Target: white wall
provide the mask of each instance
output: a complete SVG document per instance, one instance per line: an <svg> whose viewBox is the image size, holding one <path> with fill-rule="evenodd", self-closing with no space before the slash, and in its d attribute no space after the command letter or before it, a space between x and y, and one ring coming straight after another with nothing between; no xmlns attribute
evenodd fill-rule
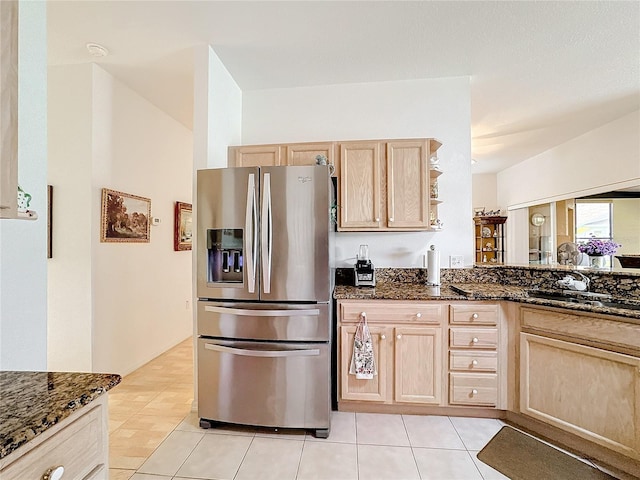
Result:
<svg viewBox="0 0 640 480"><path fill-rule="evenodd" d="M174 203L178 201L190 203L192 196L192 135L190 131L118 81L97 65L52 67L50 87L51 182L54 186L54 251L50 261L49 368L60 370L86 370L127 374L192 334L191 252L173 250ZM100 243L101 188L107 188L150 198L152 203L152 216L161 219L160 226L151 226L150 243Z"/></svg>
<svg viewBox="0 0 640 480"><path fill-rule="evenodd" d="M46 112L47 94L47 81L46 60L47 54L46 3L21 1L19 5L19 85L18 112L19 122L18 145L19 183L32 197L30 207L40 215L36 221L14 220L0 220L0 370L45 370L47 366L47 293L46 246L47 124Z"/></svg>
<svg viewBox="0 0 640 480"><path fill-rule="evenodd" d="M515 208L612 190L640 183L640 143L637 138L640 127L640 110L629 114L498 173L498 203L511 208Z"/></svg>
<svg viewBox="0 0 640 480"><path fill-rule="evenodd" d="M209 45L194 48L194 128L193 132L194 140L194 170L208 168L219 168L227 166L227 146L241 143L242 115L242 92L226 68Z"/></svg>
<svg viewBox="0 0 640 480"><path fill-rule="evenodd" d="M617 254L640 254L640 199L626 198L628 199L613 199L613 232L614 240L622 245L618 250Z"/></svg>
<svg viewBox="0 0 640 480"><path fill-rule="evenodd" d="M280 143L304 141L434 137L444 144L439 150L440 164L445 173L439 178L439 193L444 202L439 207L439 214L445 226L442 232L378 233L338 233L336 240L336 266L352 266L359 244L368 243L371 257L376 267L409 267L422 266L422 257L430 244L435 243L441 251L443 266L448 266L448 255L463 254L467 265L473 263L473 233L471 194L470 149L470 102L469 79L465 77L439 79L325 86L285 89L278 89L243 92L242 117L242 144Z"/></svg>
<svg viewBox="0 0 640 480"><path fill-rule="evenodd" d="M48 369L56 371L92 371L92 285L91 281L92 255L92 219L93 209L91 177L92 163L92 82L93 66L88 64L48 68L48 79L49 96L48 101L49 135L48 180L53 187L52 258L48 260Z"/></svg>
<svg viewBox="0 0 640 480"><path fill-rule="evenodd" d="M190 202L192 197L192 135L190 131L100 68L94 67L93 75L92 204L92 218L93 367L93 371L110 371L127 374L192 334L191 252L173 250L174 201ZM101 189L104 187L149 198L152 202L152 216L161 219L160 226L151 226L150 243L99 243Z"/></svg>
<svg viewBox="0 0 640 480"><path fill-rule="evenodd" d="M474 209L484 207L488 210L504 209L503 214L506 214L506 207L498 205L497 196L497 176L494 172L489 174L476 174L472 175L472 204Z"/></svg>

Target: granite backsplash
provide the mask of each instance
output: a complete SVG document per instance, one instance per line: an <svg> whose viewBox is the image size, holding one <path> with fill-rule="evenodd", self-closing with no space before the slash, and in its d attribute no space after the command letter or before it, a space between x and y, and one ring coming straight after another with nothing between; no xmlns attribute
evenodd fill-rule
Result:
<svg viewBox="0 0 640 480"><path fill-rule="evenodd" d="M548 290L562 290L556 282L571 272L578 271L590 279L589 291L599 293L609 294L615 297L620 297L640 299L640 269L628 272L614 271L599 271L592 269L578 269L559 266L534 265L528 266L493 265L489 266L478 266L471 268L455 269L447 268L441 269L441 284L465 283L498 284ZM386 283L426 283L427 277L427 268L377 268L376 273L376 281ZM336 268L336 285L354 285L354 271L350 268Z"/></svg>

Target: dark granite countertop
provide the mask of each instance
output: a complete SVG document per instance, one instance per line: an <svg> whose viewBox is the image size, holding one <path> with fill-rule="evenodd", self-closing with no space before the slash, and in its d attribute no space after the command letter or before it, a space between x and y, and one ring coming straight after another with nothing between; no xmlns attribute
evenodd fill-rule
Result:
<svg viewBox="0 0 640 480"><path fill-rule="evenodd" d="M120 375L110 374L0 371L0 459L8 455L27 442L64 419L74 412L120 383Z"/></svg>
<svg viewBox="0 0 640 480"><path fill-rule="evenodd" d="M632 323L640 323L640 310L636 309L616 308L530 297L527 292L531 287L490 283L444 283L438 287L433 287L418 283L409 283L384 281L377 283L375 287L358 287L343 285L336 285L334 291L334 299L385 300L419 300L423 301L434 300L506 300L529 304L569 309L579 311L614 315L620 317L624 317Z"/></svg>

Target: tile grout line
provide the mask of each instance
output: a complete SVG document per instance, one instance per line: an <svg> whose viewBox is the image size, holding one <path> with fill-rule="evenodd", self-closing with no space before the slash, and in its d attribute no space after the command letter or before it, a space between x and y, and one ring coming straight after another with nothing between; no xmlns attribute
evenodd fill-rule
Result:
<svg viewBox="0 0 640 480"><path fill-rule="evenodd" d="M247 456L248 452L252 445L255 439L255 434L251 437L251 441L248 446L239 464L233 477L234 480L236 479L241 468Z"/></svg>
<svg viewBox="0 0 640 480"><path fill-rule="evenodd" d="M415 454L414 447L410 436L407 429L404 415L401 415L401 417L409 443L409 445L416 469L418 473L419 478L422 479L422 474L421 474Z"/></svg>

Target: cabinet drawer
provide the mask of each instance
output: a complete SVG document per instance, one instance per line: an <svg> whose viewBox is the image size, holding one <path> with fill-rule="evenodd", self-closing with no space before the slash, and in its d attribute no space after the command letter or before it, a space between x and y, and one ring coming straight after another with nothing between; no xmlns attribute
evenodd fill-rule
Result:
<svg viewBox="0 0 640 480"><path fill-rule="evenodd" d="M64 467L64 478L75 479L83 479L91 473L97 472L103 461L103 457L106 446L102 444L106 436L103 431L102 412L103 405L99 405L80 417L58 432L5 467L0 473L2 480L40 479L49 468L60 465Z"/></svg>
<svg viewBox="0 0 640 480"><path fill-rule="evenodd" d="M497 352L482 352L460 351L451 351L449 354L449 360L450 370L493 372L497 372Z"/></svg>
<svg viewBox="0 0 640 480"><path fill-rule="evenodd" d="M619 321L601 316L592 316L588 314L578 314L574 312L570 312L533 307L521 307L521 323L522 329L555 333L580 340L589 340L611 345L618 345L630 348L636 351L640 350L640 325L624 321Z"/></svg>
<svg viewBox="0 0 640 480"><path fill-rule="evenodd" d="M450 329L450 334L449 343L451 347L466 348L497 348L498 333L496 328L476 328L461 328L458 327Z"/></svg>
<svg viewBox="0 0 640 480"><path fill-rule="evenodd" d="M468 324L489 325L496 325L498 318L498 305L471 305L450 305L450 319L451 323L456 324L464 323Z"/></svg>
<svg viewBox="0 0 640 480"><path fill-rule="evenodd" d="M391 323L408 322L431 323L441 323L446 306L442 304L413 302L366 302L342 303L340 305L341 323L356 323L360 321L360 316L362 312L366 313L368 322L378 322Z"/></svg>
<svg viewBox="0 0 640 480"><path fill-rule="evenodd" d="M482 405L495 406L497 403L497 374L450 373L450 404L476 405Z"/></svg>

